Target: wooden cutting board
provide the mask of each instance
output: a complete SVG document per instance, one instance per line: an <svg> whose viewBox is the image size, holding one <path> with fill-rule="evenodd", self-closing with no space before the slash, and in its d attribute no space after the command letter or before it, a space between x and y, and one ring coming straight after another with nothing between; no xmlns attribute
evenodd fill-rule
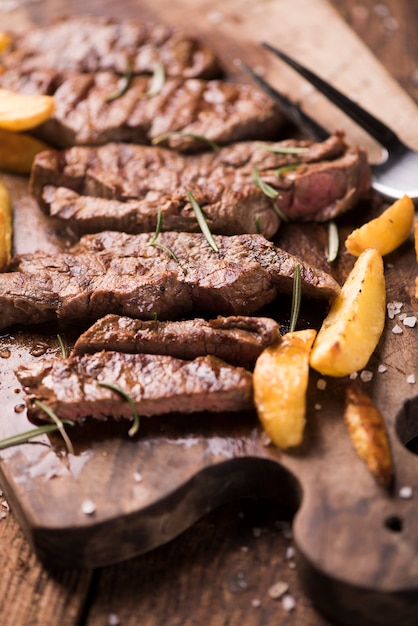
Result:
<svg viewBox="0 0 418 626"><path fill-rule="evenodd" d="M408 375L417 374L418 351L417 328L404 327L401 336L391 331L397 320L387 319L384 335L368 367L374 377L363 384L387 420L396 471L395 485L390 493L379 488L353 450L342 420L345 379L324 379L312 372L308 396L307 429L304 445L288 454L266 445L255 415L179 416L143 420L138 438L128 439L126 425L107 423L98 428L87 426L70 433L77 453L67 456L57 436L1 452L0 475L2 486L33 548L48 566L93 567L132 557L174 538L209 510L226 501L249 495L274 498L295 509L294 530L298 571L306 587L322 610L345 624L416 624L418 601L417 524L418 458L406 445L418 435L418 399L416 386L408 382ZM376 155L376 146L281 63L268 56L257 43L262 39L279 45L375 111L405 139L418 148L418 109L324 0L301 0L254 3L240 0L219 4L197 0L192 3L161 1L141 3L141 14L133 1L118 5L119 17L147 17L182 24L217 49L232 80L247 80L233 63L237 57L264 70L268 80L298 99L329 129L344 128L350 140L364 144ZM20 387L12 371L18 364L58 353L57 329L49 327L30 332L1 333L0 342L0 374L3 408L0 418L0 437L5 437L29 428ZM55 225L44 217L28 194L26 178L3 176L11 191L15 213L15 250L20 253L40 248L54 251L63 244ZM283 228L276 242L317 262L343 280L353 261L342 249L338 262L330 268L325 261L326 227L306 225ZM417 266L411 240L385 260L388 300L403 302L402 313L417 315L414 285ZM64 4L51 0L38 4L32 14L23 11L2 15L1 26L20 29L34 23L46 23L63 12ZM339 222L341 236L385 205L372 198ZM98 12L92 0L72 3L73 12ZM278 320L288 321L289 302L277 302ZM399 489L411 485L414 497L401 499ZM301 320L316 318L305 302ZM101 3L101 13L116 13L111 3ZM75 337L59 330L69 348ZM85 502L94 503L94 514L85 513ZM325 389L318 388L318 380L325 380ZM377 371L381 363L387 368L383 374Z"/></svg>

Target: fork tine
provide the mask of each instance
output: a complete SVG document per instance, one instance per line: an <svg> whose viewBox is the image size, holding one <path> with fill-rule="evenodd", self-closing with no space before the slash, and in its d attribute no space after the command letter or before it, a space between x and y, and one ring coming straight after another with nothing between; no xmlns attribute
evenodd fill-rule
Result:
<svg viewBox="0 0 418 626"><path fill-rule="evenodd" d="M278 49L267 43L262 42L263 46L286 63L313 85L340 109L344 112L383 146L387 149L399 143L399 139L395 133L388 127L349 98L311 71Z"/></svg>
<svg viewBox="0 0 418 626"><path fill-rule="evenodd" d="M282 111L298 128L302 128L312 136L315 140L323 141L329 137L330 133L327 131L314 120L300 109L299 106L294 103L284 95L275 89L265 81L262 77L257 74L247 65L242 60L237 60L236 64L250 76L262 90L268 94L279 106Z"/></svg>

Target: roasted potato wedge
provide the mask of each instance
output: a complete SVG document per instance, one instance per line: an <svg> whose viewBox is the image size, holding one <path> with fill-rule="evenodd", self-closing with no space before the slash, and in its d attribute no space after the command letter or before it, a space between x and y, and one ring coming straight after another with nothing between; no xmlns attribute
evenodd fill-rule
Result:
<svg viewBox="0 0 418 626"><path fill-rule="evenodd" d="M309 372L309 354L317 332L311 329L286 333L280 341L265 349L257 359L253 374L254 398L258 416L266 432L274 444L283 449L299 445L302 441L305 426L306 400L306 394Z"/></svg>
<svg viewBox="0 0 418 626"><path fill-rule="evenodd" d="M359 228L350 233L346 239L345 244L348 251L355 256L358 256L368 248L375 248L383 256L393 251L403 243L404 243L411 233L414 220L414 205L410 197L406 195L396 201L376 218L364 224Z"/></svg>
<svg viewBox="0 0 418 626"><path fill-rule="evenodd" d="M53 96L41 95L23 94L14 92L0 88L0 128L15 131L24 131L35 127L49 119L55 110L55 104Z"/></svg>
<svg viewBox="0 0 418 626"><path fill-rule="evenodd" d="M367 394L356 385L349 385L346 390L346 403L344 415L344 420L354 448L359 456L366 464L369 470L379 484L386 488L390 487L394 473L392 455L385 422L380 412Z"/></svg>
<svg viewBox="0 0 418 626"><path fill-rule="evenodd" d="M316 338L310 357L310 366L322 374L337 377L345 376L364 368L377 345L384 327L385 316L386 296L384 270L382 257L378 251L372 248L363 252L356 261L339 294L331 305L330 311L324 320Z"/></svg>
<svg viewBox="0 0 418 626"><path fill-rule="evenodd" d="M29 174L32 166L33 160L36 154L51 148L47 144L25 133L19 133L0 129L0 170L20 174Z"/></svg>
<svg viewBox="0 0 418 626"><path fill-rule="evenodd" d="M0 180L0 271L6 271L11 256L12 238L12 209L10 196L8 191L4 184Z"/></svg>

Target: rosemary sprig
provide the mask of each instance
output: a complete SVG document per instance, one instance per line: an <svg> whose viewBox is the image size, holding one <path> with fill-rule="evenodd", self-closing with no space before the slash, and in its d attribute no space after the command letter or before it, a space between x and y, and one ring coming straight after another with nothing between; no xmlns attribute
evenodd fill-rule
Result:
<svg viewBox="0 0 418 626"><path fill-rule="evenodd" d="M206 221L200 206L190 191L187 191L187 196L191 204L200 228L210 246L215 252L219 252L219 248L215 241L209 228Z"/></svg>
<svg viewBox="0 0 418 626"><path fill-rule="evenodd" d="M276 213L280 218L283 222L289 222L289 220L288 216L283 213L279 207L277 201L273 201L273 208Z"/></svg>
<svg viewBox="0 0 418 626"><path fill-rule="evenodd" d="M212 140L204 136L199 134L191 133L180 131L172 131L160 135L156 137L152 140L152 144L156 145L169 139L173 136L190 137L205 142L215 151L219 150L218 144Z"/></svg>
<svg viewBox="0 0 418 626"><path fill-rule="evenodd" d="M107 388L117 393L125 399L128 403L131 408L133 416L133 426L129 429L128 434L131 437L135 435L138 431L140 426L140 421L138 413L135 402L129 394L115 384L108 382L104 381L102 382L98 382L99 386Z"/></svg>
<svg viewBox="0 0 418 626"><path fill-rule="evenodd" d="M300 309L301 295L301 277L300 264L297 264L294 271L293 282L292 300L290 322L289 327L289 331L292 332L295 330L299 314Z"/></svg>
<svg viewBox="0 0 418 626"><path fill-rule="evenodd" d="M40 401L36 400L35 403L38 406L53 420L65 443L69 452L74 455L74 449L72 443L65 430L63 422L61 421L52 409ZM74 425L74 422L66 421L67 424Z"/></svg>
<svg viewBox="0 0 418 626"><path fill-rule="evenodd" d="M258 187L263 193L265 195L270 198L275 199L279 198L279 192L270 185L261 179L258 167L257 165L254 165L252 175L252 180L256 187Z"/></svg>
<svg viewBox="0 0 418 626"><path fill-rule="evenodd" d="M263 149L267 151L279 154L298 155L306 152L310 149L308 147L294 146L281 146L275 145L261 144L257 146L259 149Z"/></svg>
<svg viewBox="0 0 418 626"><path fill-rule="evenodd" d="M261 234L261 230L260 219L258 214L256 214L254 220L255 218L255 226L257 234Z"/></svg>
<svg viewBox="0 0 418 626"><path fill-rule="evenodd" d="M59 333L58 335L57 333L57 338L59 345L62 357L65 359L67 355L65 346L64 345L62 338Z"/></svg>
<svg viewBox="0 0 418 626"><path fill-rule="evenodd" d="M128 90L131 84L133 76L133 66L131 61L128 61L125 71L122 77L120 82L120 86L118 87L105 98L105 102L110 102L115 100L119 98L125 94Z"/></svg>
<svg viewBox="0 0 418 626"><path fill-rule="evenodd" d="M336 224L332 219L328 223L328 248L327 261L330 263L334 261L337 257L339 249L339 236L338 229Z"/></svg>
<svg viewBox="0 0 418 626"><path fill-rule="evenodd" d="M157 62L154 66L153 73L150 82L149 88L146 95L148 98L152 98L160 93L164 85L165 81L165 71L164 66L161 62Z"/></svg>
<svg viewBox="0 0 418 626"><path fill-rule="evenodd" d="M160 208L158 211L156 228L155 232L150 241L148 245L161 249L170 254L175 261L179 264L179 260L173 250L166 246L162 244L157 243L157 239L161 231L162 223L162 213Z"/></svg>

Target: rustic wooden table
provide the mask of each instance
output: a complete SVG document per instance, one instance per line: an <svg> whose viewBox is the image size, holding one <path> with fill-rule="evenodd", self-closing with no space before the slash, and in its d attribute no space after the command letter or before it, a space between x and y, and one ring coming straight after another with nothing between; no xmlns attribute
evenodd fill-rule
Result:
<svg viewBox="0 0 418 626"><path fill-rule="evenodd" d="M177 539L144 555L122 563L91 571L49 571L42 566L32 552L3 496L0 502L1 575L0 580L0 621L3 626L101 626L120 624L124 626L182 625L231 626L325 626L330 623L317 612L300 587L294 565L288 512L269 501L241 501L225 505L205 517ZM332 4L412 98L418 103L418 5L410 0L360 0L354 4L351 0L332 0ZM0 28L5 24L18 27L47 20L47 16L84 10L88 3L80 1L48 0L33 2L0 0ZM273 597L276 583L285 583L295 603L294 607L283 606L282 601ZM124 13L141 4L138 0L122 0L117 6L128 8ZM109 14L116 13L114 2L102 2L102 11Z"/></svg>

